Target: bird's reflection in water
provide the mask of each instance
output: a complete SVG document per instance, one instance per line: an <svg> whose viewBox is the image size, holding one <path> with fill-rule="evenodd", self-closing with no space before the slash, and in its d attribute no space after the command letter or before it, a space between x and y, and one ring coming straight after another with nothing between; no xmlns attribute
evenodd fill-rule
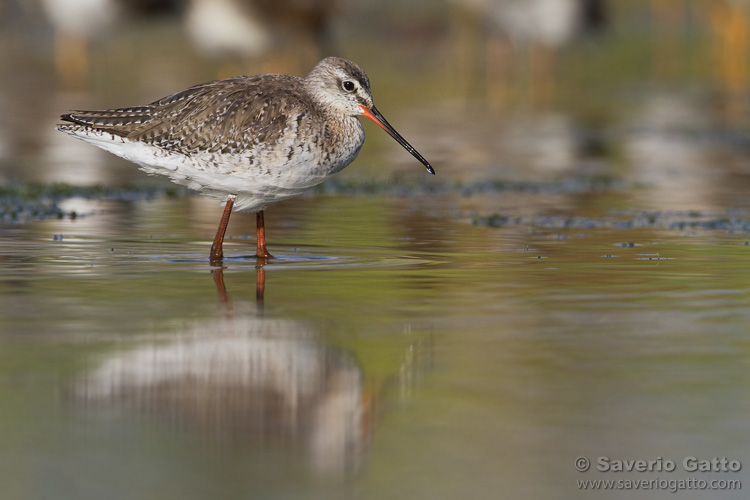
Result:
<svg viewBox="0 0 750 500"><path fill-rule="evenodd" d="M233 311L231 299L226 289L223 273L226 267L222 266L210 270L217 289L218 297L227 314L231 316ZM258 257L255 268L256 274L256 302L259 307L259 311L262 311L264 301L265 287L265 266L268 262L267 258Z"/></svg>
<svg viewBox="0 0 750 500"><path fill-rule="evenodd" d="M305 457L316 472L335 476L354 472L361 463L365 446L368 440L361 370L349 352L326 345L311 326L302 322L252 315L234 316L232 303L224 285L223 269L214 269L212 273L219 297L226 310L224 318L204 323L195 323L173 334L152 336L132 349L106 358L93 370L74 382L71 387L73 399L91 406L105 405L124 411L142 411L169 420L176 428L201 433L211 441L249 447L260 444L286 447ZM265 278L260 265L256 270L259 286ZM262 287L257 291L262 301Z"/></svg>

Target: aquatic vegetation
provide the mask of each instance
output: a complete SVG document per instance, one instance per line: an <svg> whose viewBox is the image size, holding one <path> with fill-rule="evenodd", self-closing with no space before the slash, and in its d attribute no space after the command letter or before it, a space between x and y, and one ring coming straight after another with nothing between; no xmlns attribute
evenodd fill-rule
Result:
<svg viewBox="0 0 750 500"><path fill-rule="evenodd" d="M620 213L602 217L589 217L569 215L552 215L522 216L497 213L489 215L474 217L472 221L475 225L494 227L504 227L525 225L538 228L555 229L577 228L582 229L640 229L644 228L678 230L720 230L735 234L750 234L750 218L747 213L736 210L731 210L726 215L720 216L692 211L687 212L673 211L643 211L630 214L624 214Z"/></svg>
<svg viewBox="0 0 750 500"><path fill-rule="evenodd" d="M0 186L0 222L7 223L24 223L34 220L57 218L75 218L79 216L76 212L63 210L59 205L63 200L74 198L105 200L135 200L148 199L158 196L180 196L188 194L188 190L175 187L143 187L131 186L109 187L101 185L85 186L75 186L65 183L48 183L32 182L27 183L15 182Z"/></svg>

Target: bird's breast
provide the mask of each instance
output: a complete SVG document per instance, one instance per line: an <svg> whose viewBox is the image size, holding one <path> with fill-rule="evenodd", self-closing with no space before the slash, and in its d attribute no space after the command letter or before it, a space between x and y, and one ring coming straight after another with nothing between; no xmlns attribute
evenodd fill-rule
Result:
<svg viewBox="0 0 750 500"><path fill-rule="evenodd" d="M280 169L309 180L317 179L316 183L341 170L354 161L364 142L364 131L358 119L354 117L330 117L324 121L319 121L306 127L304 121L295 122L295 126L289 127L276 144L271 147L263 146L264 154L261 162L266 165L278 165Z"/></svg>

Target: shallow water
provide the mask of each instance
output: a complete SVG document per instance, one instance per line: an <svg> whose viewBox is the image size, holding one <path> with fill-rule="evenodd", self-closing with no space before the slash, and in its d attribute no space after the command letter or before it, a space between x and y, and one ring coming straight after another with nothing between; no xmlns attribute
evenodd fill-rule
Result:
<svg viewBox="0 0 750 500"><path fill-rule="evenodd" d="M175 31L146 28L137 35L117 35L93 55L92 72L82 87L67 88L41 46L52 38L3 37L0 86L0 130L0 432L0 499L410 498L415 499L601 498L603 491L583 491L578 480L650 480L648 498L744 498L742 491L712 490L674 481L740 480L748 488L750 317L750 169L746 94L732 95L699 69L701 52L678 51L683 73L638 44L643 12L620 6L634 41L621 34L564 55L563 77L540 98L524 91L523 74L504 88L492 78L476 81L461 71L460 45L434 14L424 15L418 37L394 19L372 18L391 27L386 38L366 31L347 49L369 72L379 110L437 169L434 177L374 126L366 123L367 141L356 163L306 196L269 207L266 217L269 250L278 258L266 263L255 259L254 214L232 215L222 268L208 264L208 251L223 207L139 172L135 167L54 131L57 115L71 108L125 106L149 101L199 81L216 78L216 62L199 64ZM686 472L685 458L741 461L741 471ZM652 460L646 472L603 472L598 467L616 460ZM633 498L633 485L605 494L611 498ZM591 460L588 472L576 471L579 456Z"/></svg>
<svg viewBox="0 0 750 500"><path fill-rule="evenodd" d="M743 458L746 452L748 291L747 237L719 230L535 228L531 226L489 227L432 213L427 204L450 205L448 197L405 200L376 197L310 199L269 211L269 236L278 259L258 269L251 241L234 232L224 269L208 266L208 228L184 215L192 204L207 204L197 197L124 203L100 202L92 215L72 220L50 220L5 228L2 254L3 426L4 495L19 498L161 498L350 497L483 498L500 488L508 497L553 495L560 487L574 492L577 479L598 477L574 471L577 456L682 460L684 456ZM252 227L252 216L239 216L232 228ZM745 478L745 472L699 476ZM647 475L683 478L680 472Z"/></svg>

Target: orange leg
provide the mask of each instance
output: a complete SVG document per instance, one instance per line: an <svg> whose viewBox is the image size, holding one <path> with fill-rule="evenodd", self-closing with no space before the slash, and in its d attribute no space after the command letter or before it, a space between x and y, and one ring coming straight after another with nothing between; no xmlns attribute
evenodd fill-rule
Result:
<svg viewBox="0 0 750 500"><path fill-rule="evenodd" d="M225 207L217 232L210 251L210 262L213 264L220 263L223 258L223 242L236 195L229 195Z"/></svg>
<svg viewBox="0 0 750 500"><path fill-rule="evenodd" d="M264 259L270 259L275 258L268 251L266 247L265 231L264 220L264 210L257 211L257 231L256 235L257 239L257 250L256 257Z"/></svg>

